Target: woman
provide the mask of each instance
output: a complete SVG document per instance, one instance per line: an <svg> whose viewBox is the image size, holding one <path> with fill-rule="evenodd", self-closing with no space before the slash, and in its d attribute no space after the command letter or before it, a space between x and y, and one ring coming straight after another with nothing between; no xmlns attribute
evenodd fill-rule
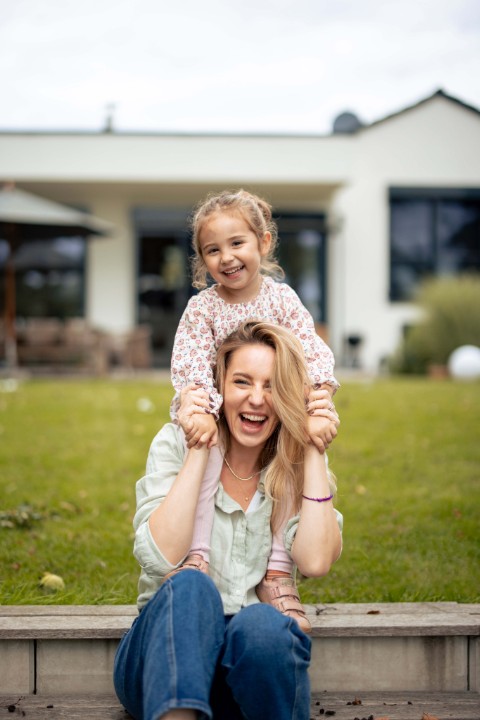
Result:
<svg viewBox="0 0 480 720"><path fill-rule="evenodd" d="M139 615L119 646L115 661L114 680L119 699L137 720L193 720L197 718L303 720L309 718L309 682L310 640L292 618L257 600L256 589L264 575L272 540L271 528L285 524L284 540L298 569L306 576L323 576L342 551L339 518L331 502L332 494L324 457L309 440L304 391L308 380L301 344L286 330L266 323L246 322L224 342L217 354L216 381L224 400L220 422L221 449L202 447L186 448L184 432L189 432L191 417L202 405L204 391L191 389L184 395L178 417L180 427L168 423L153 440L147 463L147 475L137 483L137 510L134 520L136 534L134 552L142 568L139 584ZM219 473L208 573L194 569L175 570L181 566L192 544L196 507L205 473ZM330 412L317 405L317 415ZM285 523L285 514L296 514Z"/></svg>

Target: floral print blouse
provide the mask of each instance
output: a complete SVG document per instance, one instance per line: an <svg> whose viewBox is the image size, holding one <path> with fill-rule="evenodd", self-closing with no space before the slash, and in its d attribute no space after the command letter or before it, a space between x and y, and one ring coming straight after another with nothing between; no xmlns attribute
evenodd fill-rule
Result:
<svg viewBox="0 0 480 720"><path fill-rule="evenodd" d="M293 332L303 345L312 384L329 384L336 390L340 386L333 374L334 368L334 356L327 344L317 335L312 317L292 288L264 275L261 288L257 296L250 302L234 304L225 302L219 295L215 285L202 291L190 299L179 323L173 347L171 367L171 379L177 394L172 402L171 417L175 419L178 406L178 392L190 382L198 382L212 395L213 411L217 418L223 399L214 386L213 373L217 350L227 336L246 320L259 320L283 326Z"/></svg>

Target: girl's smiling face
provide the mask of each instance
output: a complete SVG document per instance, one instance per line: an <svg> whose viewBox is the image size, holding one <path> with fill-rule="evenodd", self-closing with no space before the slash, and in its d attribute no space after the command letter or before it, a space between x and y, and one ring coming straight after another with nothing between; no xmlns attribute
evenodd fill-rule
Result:
<svg viewBox="0 0 480 720"><path fill-rule="evenodd" d="M261 449L274 431L278 423L278 417L274 409L271 390L271 379L273 375L275 360L275 353L274 349L264 344L249 344L241 347L231 354L226 372L225 379L223 412L231 434L231 443L242 447L257 448Z"/></svg>
<svg viewBox="0 0 480 720"><path fill-rule="evenodd" d="M240 214L234 213L218 212L210 216L205 222L199 235L199 243L201 254L210 275L219 285L219 294L225 300L231 302L246 302L255 298L261 288L261 278L260 269L262 257L266 255L270 247L271 237L268 231L260 240L254 233Z"/></svg>

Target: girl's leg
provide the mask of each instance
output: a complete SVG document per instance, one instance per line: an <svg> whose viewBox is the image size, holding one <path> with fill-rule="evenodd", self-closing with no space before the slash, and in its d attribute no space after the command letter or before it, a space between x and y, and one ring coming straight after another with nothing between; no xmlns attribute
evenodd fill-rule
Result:
<svg viewBox="0 0 480 720"><path fill-rule="evenodd" d="M307 633L311 632L311 625L302 606L293 574L293 564L284 546L283 537L284 525L282 525L273 536L272 547L268 562L266 575L256 588L257 595L261 601L272 605L281 612L296 619L302 630Z"/></svg>
<svg viewBox="0 0 480 720"><path fill-rule="evenodd" d="M214 513L214 497L217 490L223 459L219 448L215 446L211 449L200 491L193 533L192 544L189 554L199 554L207 563L209 560L210 544Z"/></svg>
<svg viewBox="0 0 480 720"><path fill-rule="evenodd" d="M216 666L224 640L225 622L221 598L211 579L207 575L194 571L185 571L164 582L153 598L149 601L121 642L116 654L114 668L114 684L119 700L136 720L157 720L171 710L179 708L197 710L199 718L212 718L209 697Z"/></svg>
<svg viewBox="0 0 480 720"><path fill-rule="evenodd" d="M267 571L277 571L291 576L293 571L293 563L285 548L283 540L284 524L273 534L271 551L267 566Z"/></svg>
<svg viewBox="0 0 480 720"><path fill-rule="evenodd" d="M256 604L244 608L228 622L225 638L225 647L221 660L222 671L235 701L244 717L250 720L308 720L310 716L310 689L308 671L310 660L311 641L300 629L294 620L277 612L270 605Z"/></svg>

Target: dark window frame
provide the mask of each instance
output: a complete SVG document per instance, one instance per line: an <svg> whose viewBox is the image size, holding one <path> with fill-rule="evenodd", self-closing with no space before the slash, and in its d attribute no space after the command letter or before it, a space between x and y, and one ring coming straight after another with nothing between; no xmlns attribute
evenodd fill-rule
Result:
<svg viewBox="0 0 480 720"><path fill-rule="evenodd" d="M327 270L328 264L328 238L326 216L325 212L299 211L285 211L279 210L273 214L278 228L279 244L277 255L281 265L287 276L286 281L297 293L304 304L301 289L296 287L296 283L289 280L288 275L289 267L281 259L282 248L288 241L288 234L297 235L301 232L311 230L318 232L321 237L321 245L318 250L316 261L316 269L320 284L320 301L321 313L320 317L313 317L315 323L328 324L329 311L328 304L328 274Z"/></svg>
<svg viewBox="0 0 480 720"><path fill-rule="evenodd" d="M480 188L435 188L413 187L390 187L388 195L389 210L389 301L393 303L404 302L411 302L412 298L406 292L402 293L400 285L396 288L395 281L395 271L402 267L409 268L414 272L418 272L419 283L423 277L440 275L442 262L439 234L439 215L441 203L452 201L458 201L477 206L480 215ZM428 204L431 215L429 244L429 256L426 261L408 261L395 258L394 204L398 204L402 202L423 202ZM480 270L480 246L479 246L476 266L472 271Z"/></svg>

